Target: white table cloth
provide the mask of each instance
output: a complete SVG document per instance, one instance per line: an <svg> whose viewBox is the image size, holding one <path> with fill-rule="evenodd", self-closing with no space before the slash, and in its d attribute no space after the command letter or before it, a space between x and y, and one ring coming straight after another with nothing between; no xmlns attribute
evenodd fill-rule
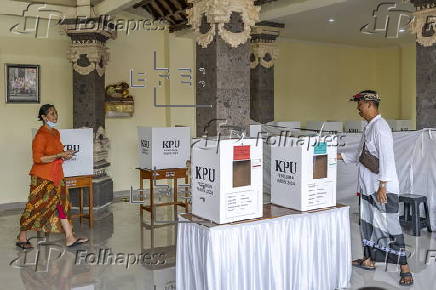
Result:
<svg viewBox="0 0 436 290"><path fill-rule="evenodd" d="M270 219L260 220L237 224L208 227L195 223L182 223L178 225L176 266L176 282L178 290L283 290L288 289L303 290L329 290L346 287L351 277L351 248L349 214L349 207L341 207L313 213L292 214Z"/></svg>

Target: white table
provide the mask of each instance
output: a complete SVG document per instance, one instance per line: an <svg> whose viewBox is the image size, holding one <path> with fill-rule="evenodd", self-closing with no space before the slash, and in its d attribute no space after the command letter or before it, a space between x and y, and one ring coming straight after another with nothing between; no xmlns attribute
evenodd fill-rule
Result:
<svg viewBox="0 0 436 290"><path fill-rule="evenodd" d="M268 204L264 206L264 219L225 225L207 225L194 222L178 224L176 268L176 282L178 290L275 290L296 289L315 290L342 288L346 287L351 277L351 247L349 213L349 207L341 206L311 213L303 213ZM180 214L181 221L198 221L198 219L189 214Z"/></svg>

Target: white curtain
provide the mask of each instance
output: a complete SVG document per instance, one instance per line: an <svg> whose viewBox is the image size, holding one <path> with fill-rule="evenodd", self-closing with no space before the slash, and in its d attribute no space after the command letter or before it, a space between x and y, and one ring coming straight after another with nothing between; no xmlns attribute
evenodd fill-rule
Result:
<svg viewBox="0 0 436 290"><path fill-rule="evenodd" d="M315 213L307 213L285 216L277 218L233 225L222 225L209 228L195 223L180 223L178 230L176 267L176 281L178 290L270 290L287 289L328 290L346 287L351 277L351 248L349 214L349 207L344 207Z"/></svg>

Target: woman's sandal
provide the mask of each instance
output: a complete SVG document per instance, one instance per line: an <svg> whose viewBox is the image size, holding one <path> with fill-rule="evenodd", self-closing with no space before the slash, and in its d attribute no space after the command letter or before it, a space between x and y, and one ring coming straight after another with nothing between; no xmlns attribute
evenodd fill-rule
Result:
<svg viewBox="0 0 436 290"><path fill-rule="evenodd" d="M28 241L24 242L18 241L16 242L16 246L24 250L29 249L33 249L33 248L32 244Z"/></svg>
<svg viewBox="0 0 436 290"><path fill-rule="evenodd" d="M412 273L408 272L400 272L400 276L401 278L399 282L400 285L403 286L409 286L413 285L414 281L413 282L413 277ZM405 282L407 281L405 279L403 279L407 277L411 277L412 278L409 282Z"/></svg>
<svg viewBox="0 0 436 290"><path fill-rule="evenodd" d="M66 246L70 248L78 245L83 244L88 242L88 239L86 238L80 238L80 237L76 239L72 244Z"/></svg>
<svg viewBox="0 0 436 290"><path fill-rule="evenodd" d="M376 267L374 266L368 266L363 264L366 260L361 259L357 259L357 260L352 261L352 266L366 270L372 271L376 269Z"/></svg>

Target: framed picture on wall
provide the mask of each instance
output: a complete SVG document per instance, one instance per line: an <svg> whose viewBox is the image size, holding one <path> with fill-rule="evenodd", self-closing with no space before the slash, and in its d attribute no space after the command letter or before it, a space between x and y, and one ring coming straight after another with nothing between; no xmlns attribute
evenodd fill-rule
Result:
<svg viewBox="0 0 436 290"><path fill-rule="evenodd" d="M10 64L5 64L5 75L6 103L40 103L40 65Z"/></svg>

